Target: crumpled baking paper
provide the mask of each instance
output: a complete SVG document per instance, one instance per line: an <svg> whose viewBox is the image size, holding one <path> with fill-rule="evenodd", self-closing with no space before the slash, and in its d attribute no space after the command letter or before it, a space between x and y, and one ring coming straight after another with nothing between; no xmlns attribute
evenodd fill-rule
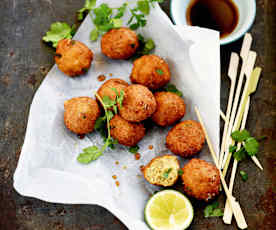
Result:
<svg viewBox="0 0 276 230"><path fill-rule="evenodd" d="M147 184L140 171L140 166L147 164L154 156L171 153L165 146L165 138L170 127L164 128L154 127L139 144L140 148L141 160L135 160L133 154L129 153L126 147L118 145L115 150L108 150L97 160L88 165L83 165L77 162L76 158L83 148L96 144L100 146L103 142L99 134L94 132L81 140L74 134L66 129L63 121L64 101L73 97L84 96L94 97L94 93L102 83L97 80L97 76L104 74L109 79L117 77L129 81L132 65L131 61L116 61L109 59L102 54L100 48L100 40L93 43L89 41L89 33L94 26L88 16L81 26L74 38L83 42L94 52L94 60L90 69L86 75L75 78L66 77L55 65L48 74L34 96L30 110L27 129L24 143L16 171L14 175L14 189L23 196L33 197L50 202L72 204L96 204L104 207L115 215L131 230L138 230L149 229L145 223L143 209L151 193L161 188ZM194 105L198 106L217 153L219 146L220 87L220 78L219 33L211 30L185 26L173 26L169 19L159 6L156 6L148 17L148 22L146 27L139 31L147 38L152 38L156 44L155 53L165 59L169 64L171 71L172 81L183 93L187 108L187 113L183 119L195 119ZM198 157L212 161L206 145ZM108 5L113 6L121 5L124 1L109 0ZM116 186L112 174L117 176L120 186ZM153 149L149 150L149 145L153 145ZM182 166L186 162L181 158ZM99 4L105 1L98 1ZM112 78L108 75L112 73ZM115 164L116 160L120 164Z"/></svg>

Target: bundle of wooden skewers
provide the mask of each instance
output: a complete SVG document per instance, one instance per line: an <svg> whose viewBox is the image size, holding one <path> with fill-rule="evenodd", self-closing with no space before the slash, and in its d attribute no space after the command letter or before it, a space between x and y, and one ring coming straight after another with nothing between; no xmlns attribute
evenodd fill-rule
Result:
<svg viewBox="0 0 276 230"><path fill-rule="evenodd" d="M250 95L256 91L261 72L261 68L258 67L254 68L257 54L253 51L250 50L252 42L252 36L247 33L244 38L240 54L240 58L237 53L232 53L229 68L228 75L231 81L231 84L228 102L226 114L221 111L221 116L225 122L221 145L220 154L216 154L207 133L200 114L197 108L195 108L198 118L204 130L207 142L213 159L220 172L221 181L227 197L224 212L223 221L227 224L231 224L233 213L239 229L247 229L247 224L241 208L239 204L233 196L232 194L236 172L237 170L238 161L234 158L229 186L227 184L224 178L230 165L232 154L229 150L229 147L234 145L235 141L231 138L231 134L236 131L245 129L248 114L250 105ZM256 156L251 156L251 158L258 168L263 169L259 161ZM239 78L237 78L240 59L242 60L241 68ZM241 147L242 143L237 143L237 152ZM242 92L242 87L244 84L243 90Z"/></svg>

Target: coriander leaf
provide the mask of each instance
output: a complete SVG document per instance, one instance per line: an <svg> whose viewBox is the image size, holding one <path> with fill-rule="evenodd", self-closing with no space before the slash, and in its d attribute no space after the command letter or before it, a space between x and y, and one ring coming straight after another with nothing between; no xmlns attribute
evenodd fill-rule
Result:
<svg viewBox="0 0 276 230"><path fill-rule="evenodd" d="M45 36L43 36L43 41L47 42L51 42L53 47L56 47L59 41L66 38L71 39L72 37L72 29L68 24L59 22L54 22L56 23L51 24L50 30L47 32Z"/></svg>
<svg viewBox="0 0 276 230"><path fill-rule="evenodd" d="M100 130L105 128L106 122L106 117L104 116L105 117L100 117L96 120L94 128L96 129L94 130L100 131Z"/></svg>
<svg viewBox="0 0 276 230"><path fill-rule="evenodd" d="M204 216L205 218L210 217L213 211L213 209L212 205L209 205L205 207L204 212Z"/></svg>
<svg viewBox="0 0 276 230"><path fill-rule="evenodd" d="M123 16L125 12L127 7L127 3L124 3L121 7L117 8L117 13L114 17L115 19L123 17Z"/></svg>
<svg viewBox="0 0 276 230"><path fill-rule="evenodd" d="M169 176L169 174L172 170L172 168L170 168L163 173L163 176L166 180Z"/></svg>
<svg viewBox="0 0 276 230"><path fill-rule="evenodd" d="M223 216L223 211L221 209L217 208L215 209L214 209L210 216L213 217L219 217Z"/></svg>
<svg viewBox="0 0 276 230"><path fill-rule="evenodd" d="M129 152L132 153L136 154L138 152L139 148L140 147L136 145L136 146L131 147L129 148Z"/></svg>
<svg viewBox="0 0 276 230"><path fill-rule="evenodd" d="M248 178L248 174L246 172L242 171L240 171L240 175L241 175L243 181L247 181Z"/></svg>
<svg viewBox="0 0 276 230"><path fill-rule="evenodd" d="M181 176L182 176L184 172L182 171L184 170L180 169L178 171L178 175Z"/></svg>
<svg viewBox="0 0 276 230"><path fill-rule="evenodd" d="M122 90L121 89L120 94L117 98L117 102L119 103L120 108L122 108L122 106L124 98L124 91Z"/></svg>
<svg viewBox="0 0 276 230"><path fill-rule="evenodd" d="M79 21L83 20L84 16L84 12L85 14L86 12L91 10L95 7L96 3L96 0L86 0L84 6L84 7L79 10L78 11L78 19Z"/></svg>
<svg viewBox="0 0 276 230"><path fill-rule="evenodd" d="M97 28L94 28L90 33L90 40L92 41L96 41L97 40L99 36L99 32Z"/></svg>
<svg viewBox="0 0 276 230"><path fill-rule="evenodd" d="M183 96L182 92L177 89L175 85L169 83L165 88L165 89L167 92L171 92L176 94L181 97Z"/></svg>
<svg viewBox="0 0 276 230"><path fill-rule="evenodd" d="M106 96L103 96L102 100L104 104L105 107L108 108L112 107L112 106L116 105L116 101L112 100L110 97L105 95Z"/></svg>
<svg viewBox="0 0 276 230"><path fill-rule="evenodd" d="M216 217L223 216L223 213L221 209L219 207L218 209L219 203L216 201L211 204L205 207L204 212L204 216L205 218L210 217Z"/></svg>
<svg viewBox="0 0 276 230"><path fill-rule="evenodd" d="M246 139L250 137L250 135L248 131L246 130L241 130L243 131L236 130L238 131L234 131L231 135L232 139L237 142L241 142L246 140Z"/></svg>
<svg viewBox="0 0 276 230"><path fill-rule="evenodd" d="M118 140L110 138L107 140L107 146L112 149L116 148L115 147L114 145L118 144Z"/></svg>
<svg viewBox="0 0 276 230"><path fill-rule="evenodd" d="M162 75L161 76L165 73L160 69L156 69L156 73L157 71L158 75Z"/></svg>
<svg viewBox="0 0 276 230"><path fill-rule="evenodd" d="M249 156L253 156L257 153L259 148L259 144L255 138L251 137L247 139L246 140L244 144L245 149L247 152Z"/></svg>
<svg viewBox="0 0 276 230"><path fill-rule="evenodd" d="M94 161L99 158L102 154L102 153L98 148L97 146L93 146L83 149L83 151L84 153L79 154L78 158L77 159L80 163L85 164L87 164L91 162L92 161Z"/></svg>
<svg viewBox="0 0 276 230"><path fill-rule="evenodd" d="M148 15L150 11L150 6L148 0L139 0L137 3L137 9L138 9L143 13L146 15Z"/></svg>
<svg viewBox="0 0 276 230"><path fill-rule="evenodd" d="M106 116L109 121L113 118L114 115L112 111L110 110L109 110L106 112Z"/></svg>
<svg viewBox="0 0 276 230"><path fill-rule="evenodd" d="M112 18L114 19L111 19L112 24L113 22L113 27L116 28L120 28L121 27L123 23L122 19Z"/></svg>
<svg viewBox="0 0 276 230"><path fill-rule="evenodd" d="M218 201L215 201L211 204L213 208L214 209L218 208L219 204Z"/></svg>
<svg viewBox="0 0 276 230"><path fill-rule="evenodd" d="M148 53L149 52L155 48L155 44L153 40L151 39L150 39L146 41L145 45L145 49Z"/></svg>
<svg viewBox="0 0 276 230"><path fill-rule="evenodd" d="M135 30L137 30L139 27L139 23L134 23L130 25L130 29Z"/></svg>
<svg viewBox="0 0 276 230"><path fill-rule="evenodd" d="M229 152L232 153L236 151L237 147L233 145L230 145L229 148Z"/></svg>
<svg viewBox="0 0 276 230"><path fill-rule="evenodd" d="M244 147L241 148L241 149L234 153L234 155L233 155L236 160L239 161L240 161L246 158L246 151Z"/></svg>

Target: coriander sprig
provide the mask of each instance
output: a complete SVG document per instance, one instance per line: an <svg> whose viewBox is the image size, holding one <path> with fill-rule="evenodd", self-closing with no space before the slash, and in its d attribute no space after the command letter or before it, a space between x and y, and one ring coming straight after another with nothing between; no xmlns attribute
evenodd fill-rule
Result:
<svg viewBox="0 0 276 230"><path fill-rule="evenodd" d="M240 131L234 131L231 135L232 139L236 142L238 143L242 143L242 147L237 151L237 147L233 145L232 144L229 148L229 152L232 153L233 153L234 157L237 161L240 161L246 158L247 154L248 156L252 156L256 155L259 149L259 143L256 138L252 137L248 131L247 130L244 130Z"/></svg>
<svg viewBox="0 0 276 230"><path fill-rule="evenodd" d="M162 3L164 0L137 0L135 7L131 8L129 3L123 3L120 7L116 8L111 8L107 3L103 3L96 7L96 0L86 0L83 8L78 11L78 19L83 20L85 12L89 14L93 23L95 27L90 33L90 41L97 41L98 37L113 28L118 28L122 26L123 22L121 18L124 16L126 11L130 12L131 16L128 21L127 24L132 30L136 30L141 27L144 27L147 23L146 17L150 12L151 7L154 7L154 2Z"/></svg>
<svg viewBox="0 0 276 230"><path fill-rule="evenodd" d="M106 96L105 95L102 99L97 93L95 95L103 107L104 111L104 116L100 117L96 120L95 126L95 130L99 131L102 136L103 137L105 142L103 146L100 148L96 146L86 147L88 148L83 149L83 153L79 154L78 158L77 159L80 163L87 164L99 158L108 147L112 148L113 150L115 144L118 144L118 141L113 139L111 136L110 131L110 122L114 115L114 112L116 115L118 110L117 107L118 105L121 106L124 98L124 92L120 90L120 95L116 89L112 89L116 92L116 97L114 101L110 97ZM106 131L107 129L107 133L106 135Z"/></svg>
<svg viewBox="0 0 276 230"><path fill-rule="evenodd" d="M211 204L206 206L204 210L204 216L205 218L212 217L219 217L223 216L223 212L219 207L218 209L219 203L216 201Z"/></svg>

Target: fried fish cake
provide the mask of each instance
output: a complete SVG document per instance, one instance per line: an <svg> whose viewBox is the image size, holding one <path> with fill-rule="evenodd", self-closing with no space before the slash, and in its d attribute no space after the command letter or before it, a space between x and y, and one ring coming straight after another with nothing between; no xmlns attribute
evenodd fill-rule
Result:
<svg viewBox="0 0 276 230"><path fill-rule="evenodd" d="M184 117L186 109L186 107L183 99L174 93L168 92L158 92L154 94L157 104L157 108L155 112L152 116L152 120L158 125L161 126L166 126L174 124L175 122L180 120Z"/></svg>
<svg viewBox="0 0 276 230"><path fill-rule="evenodd" d="M112 29L103 35L101 41L101 49L103 54L112 59L127 59L134 55L139 45L139 42L138 37L134 31L130 29L125 27L122 27L118 29Z"/></svg>
<svg viewBox="0 0 276 230"><path fill-rule="evenodd" d="M96 101L88 97L78 97L70 99L64 102L64 122L66 127L73 132L77 134L86 134L92 132L94 129L95 122L100 115L100 109Z"/></svg>
<svg viewBox="0 0 276 230"><path fill-rule="evenodd" d="M216 166L205 161L200 159L191 159L183 168L183 173L181 177L183 182L184 187L184 191L189 195L197 199L207 201L213 198L219 194L220 186L220 178L219 171Z"/></svg>
<svg viewBox="0 0 276 230"><path fill-rule="evenodd" d="M131 122L140 122L148 118L155 112L156 108L156 101L153 94L152 93L148 88L142 85L135 84L129 86L125 88L125 95L123 101L122 107L119 108L120 115L126 120L127 120Z"/></svg>
<svg viewBox="0 0 276 230"><path fill-rule="evenodd" d="M168 64L163 59L156 55L145 55L140 58L134 61L132 71L130 78L133 84L134 83L141 84L146 86L150 89L155 90L164 86L170 81L171 73L170 75L170 70Z"/></svg>
<svg viewBox="0 0 276 230"><path fill-rule="evenodd" d="M205 142L205 136L202 128L199 122L191 120L188 120L181 122L172 128L169 132L166 138L166 146L174 153L183 157L188 157L192 156L196 154L202 149L203 145Z"/></svg>
<svg viewBox="0 0 276 230"><path fill-rule="evenodd" d="M118 115L116 115L111 119L110 124L110 133L112 137L113 138L117 140L121 144L127 146L135 146L145 135L145 129L142 123L134 123L127 121Z"/></svg>
<svg viewBox="0 0 276 230"><path fill-rule="evenodd" d="M71 77L74 77L86 73L90 67L93 59L93 53L86 45L79 41L68 39L64 39L59 41L57 46L55 58L55 61L58 67L62 72Z"/></svg>
<svg viewBox="0 0 276 230"><path fill-rule="evenodd" d="M107 96L113 100L117 99L116 98L116 93L114 90L115 88L120 95L121 90L122 91L124 91L124 90L128 85L129 84L125 81L117 78L115 78L107 81L99 88L97 92L100 97L102 98L105 96Z"/></svg>
<svg viewBox="0 0 276 230"><path fill-rule="evenodd" d="M163 156L159 156L154 158L144 167L143 167L142 171L145 178L148 182L154 185L163 186L165 187L174 185L176 182L178 178L178 172L180 168L180 165L178 160L176 156L169 155L165 155Z"/></svg>

